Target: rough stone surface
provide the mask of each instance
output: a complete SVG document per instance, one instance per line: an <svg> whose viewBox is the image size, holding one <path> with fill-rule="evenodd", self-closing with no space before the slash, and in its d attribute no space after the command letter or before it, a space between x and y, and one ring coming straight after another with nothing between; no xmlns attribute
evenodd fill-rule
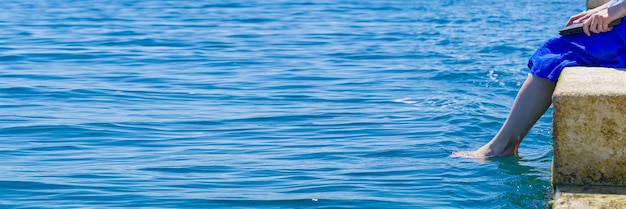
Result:
<svg viewBox="0 0 626 209"><path fill-rule="evenodd" d="M604 4L610 1L611 0L587 0L587 7L588 9L592 9L599 6Z"/></svg>
<svg viewBox="0 0 626 209"><path fill-rule="evenodd" d="M555 198L552 204L552 208L557 209L569 209L592 208L604 208L608 209L619 208L626 208L626 188L622 187L598 186L560 186L556 188Z"/></svg>
<svg viewBox="0 0 626 209"><path fill-rule="evenodd" d="M553 173L553 185L603 185L626 186L626 71L608 68L574 67L564 69L553 95L553 126L554 148Z"/></svg>

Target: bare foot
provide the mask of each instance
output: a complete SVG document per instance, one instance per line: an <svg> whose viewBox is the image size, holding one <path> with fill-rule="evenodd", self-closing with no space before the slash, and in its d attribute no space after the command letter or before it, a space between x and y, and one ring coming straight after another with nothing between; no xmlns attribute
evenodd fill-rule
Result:
<svg viewBox="0 0 626 209"><path fill-rule="evenodd" d="M482 156L475 151L456 151L458 152L454 152L449 156L453 157L464 158L489 158L485 156Z"/></svg>
<svg viewBox="0 0 626 209"><path fill-rule="evenodd" d="M521 140L518 140L513 146L509 145L502 146L498 144L490 143L487 144L475 151L465 151L453 152L450 157L471 158L484 158L501 157L508 156L517 155L518 148L520 144Z"/></svg>
<svg viewBox="0 0 626 209"><path fill-rule="evenodd" d="M516 153L501 151L495 151L489 147L485 146L475 151L463 151L453 152L450 157L469 158L490 158L495 157L508 156L516 154Z"/></svg>

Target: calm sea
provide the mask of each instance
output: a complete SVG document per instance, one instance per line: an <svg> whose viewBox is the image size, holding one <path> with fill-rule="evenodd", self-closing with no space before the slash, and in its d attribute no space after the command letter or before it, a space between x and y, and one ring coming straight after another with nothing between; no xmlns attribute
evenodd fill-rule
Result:
<svg viewBox="0 0 626 209"><path fill-rule="evenodd" d="M584 1L554 0L443 0L437 1L415 0L264 0L202 1L180 0L43 0L39 1L3 0L0 11L0 208L545 208L551 197L551 109L538 123L520 146L520 156L481 161L448 157L454 151L477 149L491 138L505 118L516 93L527 74L526 60L543 41L556 34L570 16L584 9Z"/></svg>

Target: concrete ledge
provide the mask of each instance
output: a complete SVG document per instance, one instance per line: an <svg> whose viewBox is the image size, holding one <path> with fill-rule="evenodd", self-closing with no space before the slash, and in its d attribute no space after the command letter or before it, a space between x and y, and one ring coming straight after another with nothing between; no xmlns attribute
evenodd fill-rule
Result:
<svg viewBox="0 0 626 209"><path fill-rule="evenodd" d="M626 71L608 68L574 67L564 69L553 95L553 130L554 144L553 181L554 185L603 185L626 186Z"/></svg>
<svg viewBox="0 0 626 209"><path fill-rule="evenodd" d="M561 186L556 189L555 198L552 209L569 209L592 208L626 208L626 188L622 187L596 186Z"/></svg>
<svg viewBox="0 0 626 209"><path fill-rule="evenodd" d="M554 149L552 181L556 190L552 208L626 208L626 71L609 68L585 67L564 68L553 95L553 127Z"/></svg>

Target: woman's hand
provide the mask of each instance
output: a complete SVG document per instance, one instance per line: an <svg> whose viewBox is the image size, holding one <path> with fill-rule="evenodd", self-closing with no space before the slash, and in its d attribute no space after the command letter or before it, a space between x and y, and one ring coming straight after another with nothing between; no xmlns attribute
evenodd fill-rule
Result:
<svg viewBox="0 0 626 209"><path fill-rule="evenodd" d="M626 14L626 1L620 0L611 6L611 1L603 5L591 10L585 11L571 17L565 25L568 26L574 24L582 23L584 32L588 36L590 36L592 32L597 34L598 33L607 32L613 29L609 26L610 22L616 19L624 17Z"/></svg>
<svg viewBox="0 0 626 209"><path fill-rule="evenodd" d="M571 25L574 24L580 23L582 21L586 19L588 19L589 15L587 14L591 12L592 11L585 11L571 17L570 18L566 24L566 27Z"/></svg>
<svg viewBox="0 0 626 209"><path fill-rule="evenodd" d="M606 10L609 7L610 3L611 2L608 2L604 4L593 9L588 10L580 13L571 17L570 18L566 25L566 27L572 24L582 23L583 22L589 18L592 15L602 10Z"/></svg>
<svg viewBox="0 0 626 209"><path fill-rule="evenodd" d="M596 33L608 32L613 28L608 26L611 21L609 18L608 10L608 6L604 6L591 10L585 11L571 17L568 21L566 25L567 26L574 24L583 23L583 28L584 32L587 36L591 36L591 32Z"/></svg>
<svg viewBox="0 0 626 209"><path fill-rule="evenodd" d="M587 36L591 36L591 32L598 34L598 33L607 32L613 29L609 25L609 23L615 18L611 19L609 16L608 11L607 9L604 9L592 14L587 18L583 21L583 28L584 32Z"/></svg>

